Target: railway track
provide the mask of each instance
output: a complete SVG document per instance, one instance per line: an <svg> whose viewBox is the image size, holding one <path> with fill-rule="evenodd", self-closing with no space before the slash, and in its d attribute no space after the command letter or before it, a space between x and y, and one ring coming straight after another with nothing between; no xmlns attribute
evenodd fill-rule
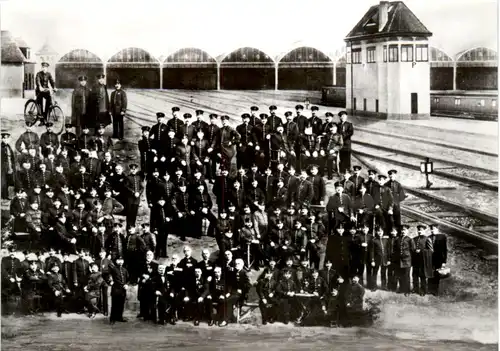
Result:
<svg viewBox="0 0 500 351"><path fill-rule="evenodd" d="M434 175L463 183L469 186L474 186L498 192L498 173L496 170L497 157L475 154L474 151L463 151L462 160L459 160L459 155L454 157L452 153L445 156L447 149L442 149L438 155L439 149L431 153L419 148L418 142L408 143L404 150L398 143L397 146L386 146L391 145L390 141L398 137L392 136L389 138L385 137L377 138L377 143L366 141L370 139L369 137L361 139L353 139L353 154L360 156L368 157L386 162L410 169L420 171L420 163L428 157L434 164ZM488 158L488 166L472 165L473 161L477 160L479 157ZM466 163L468 157L470 163Z"/></svg>

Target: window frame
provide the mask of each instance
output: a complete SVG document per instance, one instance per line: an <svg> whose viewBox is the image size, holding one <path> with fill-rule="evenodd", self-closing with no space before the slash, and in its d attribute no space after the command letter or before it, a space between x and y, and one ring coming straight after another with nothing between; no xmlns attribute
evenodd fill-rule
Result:
<svg viewBox="0 0 500 351"><path fill-rule="evenodd" d="M417 44L415 47L415 51L414 56L415 62L428 62L429 60L429 48L427 44ZM418 59L418 55L419 51L421 54L421 59Z"/></svg>
<svg viewBox="0 0 500 351"><path fill-rule="evenodd" d="M395 44L391 44L393 45L389 45L388 52L388 62L399 62L399 45ZM391 60L391 53L392 55L393 56ZM395 58L394 56L395 53Z"/></svg>
<svg viewBox="0 0 500 351"><path fill-rule="evenodd" d="M352 63L355 64L361 64L362 62L362 49L360 48L356 48L358 49L352 49Z"/></svg>
<svg viewBox="0 0 500 351"><path fill-rule="evenodd" d="M401 57L400 61L403 62L413 62L414 55L413 48L413 44L402 44L401 47Z"/></svg>
<svg viewBox="0 0 500 351"><path fill-rule="evenodd" d="M387 45L384 45L383 48L383 62L387 62L388 58L388 56Z"/></svg>
<svg viewBox="0 0 500 351"><path fill-rule="evenodd" d="M376 63L376 47L374 46L370 47L368 47L366 51L367 52L366 57L366 62L369 63Z"/></svg>

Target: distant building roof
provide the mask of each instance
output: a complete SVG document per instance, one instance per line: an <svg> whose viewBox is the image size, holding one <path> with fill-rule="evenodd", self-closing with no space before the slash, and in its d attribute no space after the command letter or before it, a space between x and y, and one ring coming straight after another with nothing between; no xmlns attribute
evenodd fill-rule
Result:
<svg viewBox="0 0 500 351"><path fill-rule="evenodd" d="M0 34L1 34L1 39L2 45L14 42L14 39L10 31L2 30Z"/></svg>
<svg viewBox="0 0 500 351"><path fill-rule="evenodd" d="M19 48L15 42L6 43L2 42L1 53L1 63L17 63L21 64L25 62L27 60L26 59L22 52Z"/></svg>
<svg viewBox="0 0 500 351"><path fill-rule="evenodd" d="M58 55L58 53L46 42L42 47L36 54L39 55Z"/></svg>
<svg viewBox="0 0 500 351"><path fill-rule="evenodd" d="M421 36L428 37L433 35L406 5L402 1L388 2L382 2L378 5L371 6L371 7L357 24L348 34L345 40L379 37L385 37L391 35L400 35ZM385 3L387 11L387 20L384 26L379 31L379 22L382 17L380 13L385 8L381 5Z"/></svg>
<svg viewBox="0 0 500 351"><path fill-rule="evenodd" d="M16 39L15 37L15 42L16 42L19 48L30 48L30 47L22 38L18 37Z"/></svg>

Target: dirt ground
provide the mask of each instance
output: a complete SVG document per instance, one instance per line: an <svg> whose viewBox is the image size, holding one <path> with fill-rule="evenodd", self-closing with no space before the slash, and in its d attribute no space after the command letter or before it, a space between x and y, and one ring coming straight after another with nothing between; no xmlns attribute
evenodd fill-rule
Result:
<svg viewBox="0 0 500 351"><path fill-rule="evenodd" d="M103 317L91 320L79 315L66 315L60 320L52 313L34 317L3 317L1 331L3 350L151 350L155 349L224 350L247 350L251 349L290 350L324 349L367 350L377 349L390 350L452 350L484 350L497 349L498 337L498 294L497 261L485 260L483 252L459 239L449 237L450 252L448 265L453 269L453 276L442 281L441 297L402 296L386 292L367 292L365 297L382 310L372 328L331 329L287 326L277 323L273 325L261 326L260 316L258 312L245 323L224 328L210 327L203 323L198 327L185 323L180 323L176 326L157 326L137 321L133 310L126 313L131 322L110 326ZM124 163L139 162L127 156L136 151L136 143L140 134L140 126L146 122L130 123L126 121L125 134L129 142L120 143L116 148ZM12 130L13 143L23 130L21 115L2 109L2 129ZM204 237L200 240L189 238L187 243L193 247L194 257L199 257L201 248L208 247L214 252L217 248L213 239ZM170 238L169 256L173 253L181 254L183 243L175 238ZM146 206L140 208L139 223L148 219L149 211ZM142 97L130 91L129 101L142 103ZM8 210L8 203L2 203L2 215ZM59 98L61 104L67 103L64 98ZM135 299L133 292L128 301ZM168 111L170 106L164 106L163 110ZM160 107L150 106L154 110ZM327 190L331 192L331 183ZM288 102L291 107L295 102Z"/></svg>

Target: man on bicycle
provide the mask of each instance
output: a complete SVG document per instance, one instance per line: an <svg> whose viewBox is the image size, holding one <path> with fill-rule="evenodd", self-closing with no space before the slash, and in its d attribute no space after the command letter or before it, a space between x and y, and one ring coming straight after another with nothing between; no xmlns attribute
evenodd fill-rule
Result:
<svg viewBox="0 0 500 351"><path fill-rule="evenodd" d="M46 62L41 62L42 70L36 74L35 81L36 87L35 91L36 95L36 103L40 106L42 114L43 119L41 120L39 125L44 125L47 120L47 116L50 105L51 106L52 102L50 89L52 88L56 92L55 82L51 74L48 70L49 64ZM44 109L43 100L46 99L46 104Z"/></svg>

